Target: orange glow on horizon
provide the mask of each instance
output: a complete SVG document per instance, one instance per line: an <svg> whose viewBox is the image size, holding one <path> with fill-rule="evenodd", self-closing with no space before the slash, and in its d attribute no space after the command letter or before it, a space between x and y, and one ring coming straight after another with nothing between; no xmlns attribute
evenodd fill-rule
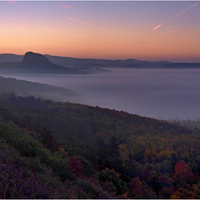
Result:
<svg viewBox="0 0 200 200"><path fill-rule="evenodd" d="M152 12L151 8L151 3L119 2L105 4L101 2L96 3L86 2L81 3L77 2L76 3L70 2L70 6L68 3L54 2L29 3L17 2L14 4L6 2L6 11L2 10L2 17L0 23L0 36L1 40L0 53L12 53L22 55L29 51L59 56L81 58L120 59L130 59L130 58L142 60L169 60L192 58L200 61L200 29L199 22L200 16L198 2L193 5L189 3L171 3L173 11L176 15L165 21L165 17L169 15L170 7L165 8L166 3L159 3L157 8L157 3L153 3L153 8L159 12ZM192 8L193 15L188 15L189 17L185 18L177 17ZM161 9L169 9L162 15ZM174 23L165 23L169 20ZM155 23L160 25L154 27ZM124 9L120 9L122 4ZM136 10L135 6L141 10ZM162 19L162 24L158 21ZM176 17L176 20L170 20Z"/></svg>

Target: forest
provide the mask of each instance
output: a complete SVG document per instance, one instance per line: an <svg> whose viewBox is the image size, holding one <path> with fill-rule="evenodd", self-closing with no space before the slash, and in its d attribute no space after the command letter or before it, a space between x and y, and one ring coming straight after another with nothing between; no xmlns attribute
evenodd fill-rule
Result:
<svg viewBox="0 0 200 200"><path fill-rule="evenodd" d="M69 101L73 101L73 99L77 98L78 94L77 94L73 91L72 90L61 87L57 87L53 85L39 83L37 82L32 82L24 80L19 80L14 78L10 78L0 77L0 93L12 93L18 96L27 96L31 95L37 98L47 99L51 99L55 101L63 101L67 100Z"/></svg>
<svg viewBox="0 0 200 200"><path fill-rule="evenodd" d="M0 198L13 198L17 199L26 198L81 198L100 199L107 198L111 199L122 198L148 198L152 199L161 198L183 198L200 198L200 129L180 122L171 122L133 115L126 112L66 102L55 102L51 100L46 100L32 96L18 96L13 93L1 92L0 98Z"/></svg>

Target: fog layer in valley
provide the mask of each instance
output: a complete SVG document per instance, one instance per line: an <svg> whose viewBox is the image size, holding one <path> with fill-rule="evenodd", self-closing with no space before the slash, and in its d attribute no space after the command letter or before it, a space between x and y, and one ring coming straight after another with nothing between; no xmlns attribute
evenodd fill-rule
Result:
<svg viewBox="0 0 200 200"><path fill-rule="evenodd" d="M50 84L52 85L64 87L73 91L79 94L77 98L70 99L71 102L75 102L95 106L97 105L101 107L126 111L134 114L161 119L173 119L177 117L181 119L196 119L200 118L200 81L199 77L200 73L200 69L114 69L111 71L102 73L78 75L74 74L53 75L53 74L46 75L36 74L38 75L17 74L11 75L13 74L2 75L5 77L13 77L19 79L30 81ZM63 101L67 101L66 97Z"/></svg>

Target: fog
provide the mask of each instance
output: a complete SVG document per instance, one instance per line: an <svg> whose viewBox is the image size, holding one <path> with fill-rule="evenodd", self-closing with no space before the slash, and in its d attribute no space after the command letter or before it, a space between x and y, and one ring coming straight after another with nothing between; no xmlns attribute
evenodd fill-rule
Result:
<svg viewBox="0 0 200 200"><path fill-rule="evenodd" d="M70 97L69 101L89 105L95 106L97 105L101 107L126 111L129 113L160 119L174 119L177 117L180 119L187 119L196 120L200 118L200 69L112 69L111 71L102 73L81 75L60 75L24 74L2 75L5 77L10 77L35 82L51 84L52 85L64 87L73 91L79 95L72 100ZM68 101L66 97L63 101Z"/></svg>

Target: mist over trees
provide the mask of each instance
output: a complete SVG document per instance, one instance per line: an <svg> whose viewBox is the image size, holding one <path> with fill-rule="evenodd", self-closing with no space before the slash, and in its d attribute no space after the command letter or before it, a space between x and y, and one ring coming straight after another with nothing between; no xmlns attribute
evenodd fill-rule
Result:
<svg viewBox="0 0 200 200"><path fill-rule="evenodd" d="M74 91L64 88L60 87L56 87L52 85L43 84L35 82L31 82L24 80L19 80L12 78L8 78L0 77L0 85L1 85L0 89L0 93L12 93L18 96L27 96L31 95L36 97L38 98L47 99L51 99L57 101L71 101L78 98L78 93L77 95Z"/></svg>

